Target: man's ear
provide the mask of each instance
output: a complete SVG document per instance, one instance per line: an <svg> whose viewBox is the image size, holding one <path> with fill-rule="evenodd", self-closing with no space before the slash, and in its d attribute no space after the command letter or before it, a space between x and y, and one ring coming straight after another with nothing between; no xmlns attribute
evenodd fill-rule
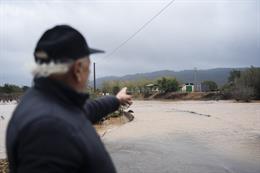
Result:
<svg viewBox="0 0 260 173"><path fill-rule="evenodd" d="M83 68L82 70L83 66L83 65L81 61L75 61L74 64L73 63L71 70L72 68L73 77L77 80L75 81L80 82L81 80L81 75Z"/></svg>

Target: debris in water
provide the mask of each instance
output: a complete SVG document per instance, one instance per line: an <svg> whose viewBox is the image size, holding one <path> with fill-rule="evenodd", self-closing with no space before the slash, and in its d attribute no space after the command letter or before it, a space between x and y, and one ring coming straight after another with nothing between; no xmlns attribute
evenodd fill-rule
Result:
<svg viewBox="0 0 260 173"><path fill-rule="evenodd" d="M177 109L173 108L174 111L180 112L184 112L198 115L202 116L211 117L211 115L198 113L194 111L184 110Z"/></svg>
<svg viewBox="0 0 260 173"><path fill-rule="evenodd" d="M132 114L135 113L131 110L127 111L128 112L124 111L123 114L129 121L133 121L134 117Z"/></svg>

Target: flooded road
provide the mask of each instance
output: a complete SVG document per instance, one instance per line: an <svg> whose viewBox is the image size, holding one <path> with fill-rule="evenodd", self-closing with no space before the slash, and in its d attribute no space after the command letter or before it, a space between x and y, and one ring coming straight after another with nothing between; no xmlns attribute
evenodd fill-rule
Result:
<svg viewBox="0 0 260 173"><path fill-rule="evenodd" d="M119 173L218 173L260 173L260 103L233 103L229 101L180 101L176 102L156 101L135 101L131 108L134 112L135 117L134 121L120 126L114 127L106 133L102 138L112 158ZM4 145L5 131L10 116L16 105L14 104L0 104L0 113L1 117L0 122L0 158L6 158Z"/></svg>
<svg viewBox="0 0 260 173"><path fill-rule="evenodd" d="M235 103L223 101L218 102L212 101L194 101L176 102L154 101L136 101L132 107L135 113L135 118L133 122L124 125L113 129L104 136L103 140L114 162L119 173L171 173L175 172L186 173L225 173L229 172L242 173L260 173L260 103Z"/></svg>
<svg viewBox="0 0 260 173"><path fill-rule="evenodd" d="M8 103L8 104L0 102L0 159L4 158L6 157L5 146L5 139L6 129L11 116L17 104L14 102Z"/></svg>

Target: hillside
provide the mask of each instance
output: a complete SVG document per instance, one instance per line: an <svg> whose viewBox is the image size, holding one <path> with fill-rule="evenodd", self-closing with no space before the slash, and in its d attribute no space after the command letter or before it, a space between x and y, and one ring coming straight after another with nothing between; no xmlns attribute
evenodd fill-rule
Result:
<svg viewBox="0 0 260 173"><path fill-rule="evenodd" d="M176 77L179 82L185 83L190 82L194 82L194 70L173 71L169 70L161 70L163 71L158 71L147 73L143 73L131 74L119 77L117 76L110 76L99 78L97 80L97 87L99 88L101 87L103 82L105 81L114 80L129 80L148 79L155 79L163 76L167 76ZM216 69L201 70L197 70L197 81L200 82L206 80L212 80L214 81L220 86L224 85L227 81L230 71L234 69L235 68L214 68ZM244 68L240 68L236 70L242 70L246 68ZM91 85L93 86L93 81L91 81Z"/></svg>

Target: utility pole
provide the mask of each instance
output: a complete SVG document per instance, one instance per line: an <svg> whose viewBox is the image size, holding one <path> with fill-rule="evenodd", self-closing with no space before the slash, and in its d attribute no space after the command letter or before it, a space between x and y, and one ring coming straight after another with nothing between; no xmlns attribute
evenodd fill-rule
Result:
<svg viewBox="0 0 260 173"><path fill-rule="evenodd" d="M199 89L198 88L197 73L197 69L195 66L194 71L194 90L196 93Z"/></svg>
<svg viewBox="0 0 260 173"><path fill-rule="evenodd" d="M96 75L95 62L93 63L94 77L94 94L96 91Z"/></svg>

